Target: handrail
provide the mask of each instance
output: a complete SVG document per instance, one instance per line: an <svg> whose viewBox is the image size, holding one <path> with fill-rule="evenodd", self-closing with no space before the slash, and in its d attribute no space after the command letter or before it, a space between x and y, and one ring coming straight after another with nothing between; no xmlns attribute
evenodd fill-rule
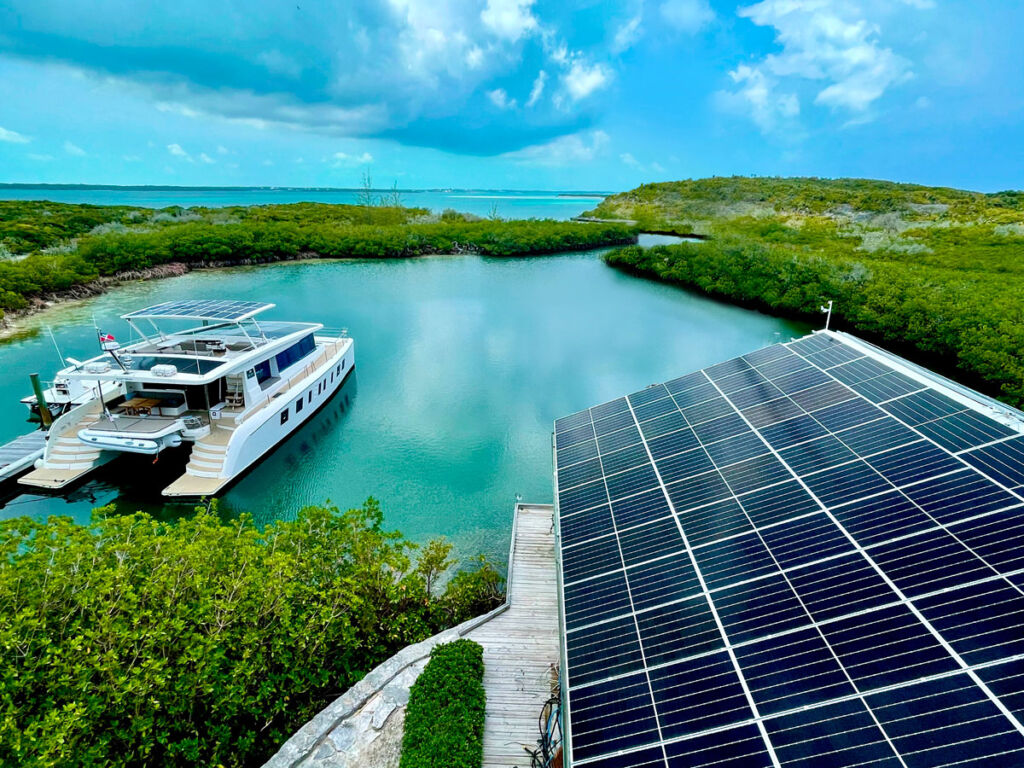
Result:
<svg viewBox="0 0 1024 768"><path fill-rule="evenodd" d="M506 611L511 606L514 568L514 561L520 509L525 506L538 506L536 505L527 505L517 501L514 507L512 529L505 587L505 599L501 604L484 615L467 621L458 627L460 636L464 636L479 626Z"/></svg>
<svg viewBox="0 0 1024 768"><path fill-rule="evenodd" d="M292 387L296 382L307 377L326 360L333 354L325 348L315 359L305 365L302 371L289 377L274 394L268 395L259 404L255 404L253 408L242 415L240 420L236 418L236 424L244 423L254 414L279 397L283 391ZM325 345L330 344L335 352L341 340L324 340Z"/></svg>

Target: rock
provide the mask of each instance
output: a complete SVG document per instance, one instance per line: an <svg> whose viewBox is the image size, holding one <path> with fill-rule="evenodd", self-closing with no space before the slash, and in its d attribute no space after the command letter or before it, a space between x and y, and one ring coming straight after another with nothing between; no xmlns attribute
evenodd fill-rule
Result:
<svg viewBox="0 0 1024 768"><path fill-rule="evenodd" d="M318 749L314 756L314 761L321 761L334 755L336 750L329 741L325 741Z"/></svg>
<svg viewBox="0 0 1024 768"><path fill-rule="evenodd" d="M384 725L391 713L394 712L398 705L395 701L388 699L384 699L374 710L371 720L371 724L374 729L379 731Z"/></svg>
<svg viewBox="0 0 1024 768"><path fill-rule="evenodd" d="M330 733L327 738L338 752L344 752L351 748L355 741L357 733L355 728L348 723L344 723Z"/></svg>

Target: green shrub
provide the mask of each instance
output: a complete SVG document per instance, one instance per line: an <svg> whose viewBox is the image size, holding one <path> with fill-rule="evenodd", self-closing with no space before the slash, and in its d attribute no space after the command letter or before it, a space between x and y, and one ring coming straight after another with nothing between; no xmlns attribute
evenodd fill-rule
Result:
<svg viewBox="0 0 1024 768"><path fill-rule="evenodd" d="M452 564L446 557L436 559L437 544L426 548L428 562L414 561L415 546L399 534L383 530L380 506L372 499L356 510L308 507L294 520L256 529L248 517L225 521L209 510L168 525L145 515L98 514L88 527L57 516L44 523L22 518L0 524L0 765L24 768L118 768L132 766L249 766L263 763L295 730L366 673L409 643L417 642L500 602L494 595L494 568L488 565L456 575L457 590L433 595L425 586Z"/></svg>
<svg viewBox="0 0 1024 768"><path fill-rule="evenodd" d="M45 202L0 201L0 248L30 254L20 260L0 260L0 309L23 309L29 297L65 289L107 275L179 261L189 263L268 262L302 255L341 258L398 258L456 251L499 257L520 256L634 242L635 229L613 224L588 224L548 220L492 221L446 211L438 222L421 222L426 210L305 203L267 206L149 210L138 208L69 205ZM58 252L44 252L38 249L68 243L72 237L75 243Z"/></svg>
<svg viewBox="0 0 1024 768"><path fill-rule="evenodd" d="M482 646L466 638L435 646L428 663L412 687L405 720L400 768L479 768L482 763L486 698L483 683L484 666Z"/></svg>
<svg viewBox="0 0 1024 768"><path fill-rule="evenodd" d="M1017 193L988 194L855 179L773 179L729 178L648 185L604 200L597 214L641 219L653 228L687 231L695 227L712 236L706 242L645 249L630 246L607 254L606 261L612 266L774 313L820 323L819 307L830 299L836 303L833 318L837 327L853 330L1019 407L1024 406L1024 261L1024 195Z"/></svg>

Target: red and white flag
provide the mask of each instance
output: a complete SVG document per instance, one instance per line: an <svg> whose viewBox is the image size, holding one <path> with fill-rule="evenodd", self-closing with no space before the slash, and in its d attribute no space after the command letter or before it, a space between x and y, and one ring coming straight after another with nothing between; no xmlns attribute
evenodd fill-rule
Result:
<svg viewBox="0 0 1024 768"><path fill-rule="evenodd" d="M101 347L102 350L112 352L119 349L119 345L112 334L100 332L98 331L98 336Z"/></svg>

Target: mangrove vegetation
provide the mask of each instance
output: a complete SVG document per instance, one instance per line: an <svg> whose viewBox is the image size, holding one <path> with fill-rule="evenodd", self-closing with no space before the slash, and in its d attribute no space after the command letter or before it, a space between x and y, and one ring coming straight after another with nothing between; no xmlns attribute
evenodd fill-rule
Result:
<svg viewBox="0 0 1024 768"><path fill-rule="evenodd" d="M88 527L57 516L40 523L24 517L0 523L0 643L5 661L0 670L0 765L39 768L158 766L249 766L262 764L300 726L378 664L405 646L493 608L502 601L503 579L493 565L482 560L448 578L450 545L438 540L420 549L397 533L383 530L380 505L371 499L358 509L305 508L295 520L256 528L248 516L224 521L213 508L169 524L143 514L117 515L99 510ZM466 702L474 728L479 701Z"/></svg>
<svg viewBox="0 0 1024 768"><path fill-rule="evenodd" d="M783 315L821 322L820 305L833 299L835 325L881 342L928 365L955 372L962 379L1017 406L1024 405L1024 192L984 193L855 179L716 178L648 185L606 199L591 215L636 220L646 229L706 235L707 241L649 248L627 247L610 252L605 259L612 266Z"/></svg>
<svg viewBox="0 0 1024 768"><path fill-rule="evenodd" d="M192 266L255 263L298 258L399 258L441 253L466 253L505 257L584 249L635 241L635 229L617 224L598 225L548 220L517 220L485 219L448 210L437 216L425 210L391 205L337 205L312 203L222 208L171 208L158 210L31 201L0 201L0 306L0 310L23 310L34 297L57 293L109 276L176 262Z"/></svg>

